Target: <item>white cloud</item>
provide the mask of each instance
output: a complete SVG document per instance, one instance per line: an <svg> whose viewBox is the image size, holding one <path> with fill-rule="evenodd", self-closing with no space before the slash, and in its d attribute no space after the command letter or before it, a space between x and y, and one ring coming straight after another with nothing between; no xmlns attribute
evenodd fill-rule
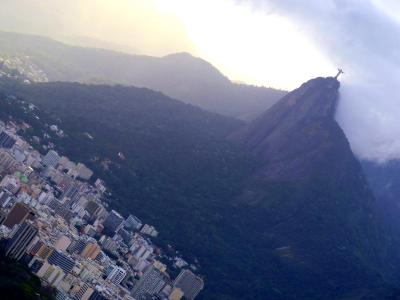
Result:
<svg viewBox="0 0 400 300"><path fill-rule="evenodd" d="M344 68L346 73L343 80L337 118L349 139L354 152L361 158L382 161L393 159L400 159L400 95L399 91L400 71L400 17L397 13L400 5L393 0L309 0L305 1L289 0L253 0L254 5L261 5L266 13L275 13L290 19L300 27L305 29L304 33L316 43L321 52L329 58L335 64Z"/></svg>
<svg viewBox="0 0 400 300"><path fill-rule="evenodd" d="M187 33L197 50L197 54L210 61L231 78L237 80L285 89L296 88L304 79L321 75L332 75L336 70L309 40L305 35L299 34L298 30L287 18L271 13L267 18L263 12L257 12L249 5L238 4L231 0L174 0L168 1L160 0L155 2L164 10L177 15L182 21L186 28Z"/></svg>

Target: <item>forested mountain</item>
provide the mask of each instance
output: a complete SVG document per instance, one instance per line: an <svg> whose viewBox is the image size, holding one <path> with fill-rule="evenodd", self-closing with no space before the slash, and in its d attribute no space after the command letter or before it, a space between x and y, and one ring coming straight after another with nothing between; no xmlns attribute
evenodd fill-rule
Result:
<svg viewBox="0 0 400 300"><path fill-rule="evenodd" d="M50 287L42 287L40 279L30 272L28 268L20 263L9 259L2 253L0 255L0 285L1 299L6 300L35 300L39 299L44 300L51 300L55 299L54 292Z"/></svg>
<svg viewBox="0 0 400 300"><path fill-rule="evenodd" d="M266 299L279 300L302 299L386 299L386 289L396 282L394 274L397 264L396 240L386 229L380 217L375 211L375 200L367 184L360 166L354 157L344 134L334 119L339 82L332 78L321 78L310 81L286 96L256 120L246 126L236 120L210 113L149 90L123 86L87 85L60 82L24 85L3 80L0 89L0 118L12 115L15 121L22 120L32 126L23 133L32 143L39 137L38 147L54 142L57 150L74 160L83 162L93 169L96 175L104 179L112 192L111 205L126 213L131 212L160 229L159 243L172 243L193 261L198 259L199 273L205 276L206 290L199 296L203 299ZM66 133L62 138L47 129L54 123ZM34 104L36 108L30 109L28 104Z"/></svg>
<svg viewBox="0 0 400 300"><path fill-rule="evenodd" d="M396 160L392 160L384 163L380 163L369 161L362 161L362 165L369 183L378 202L378 209L387 222L391 229L395 235L400 235L400 222L399 218L400 210L400 161Z"/></svg>
<svg viewBox="0 0 400 300"><path fill-rule="evenodd" d="M56 149L73 160L83 162L95 171L95 175L105 180L112 193L111 205L122 212L132 212L148 223L155 225L160 232L160 243L172 242L192 263L197 256L200 266L199 273L205 275L207 289L204 294L205 299L219 299L234 297L228 290L222 289L223 284L209 276L223 277L231 271L222 261L236 262L227 251L241 252L224 240L232 233L230 228L220 227L228 208L228 203L254 164L250 156L225 140L225 137L242 126L240 121L210 113L149 90L130 87L91 86L74 83L54 83L27 85L8 83L1 86L0 118L5 119L11 114L15 120L24 121L33 127L23 134L30 141L40 147L51 142L56 144ZM67 134L62 139L48 129L50 124L55 124ZM31 112L27 103L33 103L37 108ZM40 143L34 143L33 136L40 137ZM44 138L46 132L52 139ZM120 159L119 152L126 158Z"/></svg>
<svg viewBox="0 0 400 300"><path fill-rule="evenodd" d="M346 137L334 119L339 86L339 82L333 78L318 78L304 84L281 100L263 115L231 136L230 138L258 157L259 166L241 195L237 200L240 204L258 210L259 218L265 220L259 224L260 233L270 237L269 244L275 244L285 262L285 266L291 270L285 279L300 285L289 294L297 294L299 299L313 299L316 294L325 294L325 299L340 298L347 294L356 297L355 289L359 291L359 298L373 281L379 282L395 270L390 271L393 260L398 263L398 255L392 256L393 236L389 235L382 219L376 210L376 202L368 185L360 165L352 153ZM301 290L299 286L308 287Z"/></svg>
<svg viewBox="0 0 400 300"><path fill-rule="evenodd" d="M101 83L115 83L145 87L162 92L169 96L211 111L245 120L250 120L269 107L283 96L285 92L273 89L233 83L208 62L185 53L172 54L161 58L141 55L130 55L101 49L74 47L43 37L11 33L0 32L0 55L6 55L21 57L30 61L44 71L50 81L63 81Z"/></svg>

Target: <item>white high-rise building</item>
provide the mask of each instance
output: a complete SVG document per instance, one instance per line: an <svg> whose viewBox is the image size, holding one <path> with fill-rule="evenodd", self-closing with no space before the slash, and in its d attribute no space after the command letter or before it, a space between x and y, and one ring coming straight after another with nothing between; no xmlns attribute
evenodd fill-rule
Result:
<svg viewBox="0 0 400 300"><path fill-rule="evenodd" d="M47 154L43 157L42 164L45 166L50 166L54 168L57 166L60 160L60 157L57 152L53 150L49 150Z"/></svg>
<svg viewBox="0 0 400 300"><path fill-rule="evenodd" d="M115 284L120 284L125 277L127 273L126 272L123 268L116 266L114 266L114 267L107 277L107 279Z"/></svg>

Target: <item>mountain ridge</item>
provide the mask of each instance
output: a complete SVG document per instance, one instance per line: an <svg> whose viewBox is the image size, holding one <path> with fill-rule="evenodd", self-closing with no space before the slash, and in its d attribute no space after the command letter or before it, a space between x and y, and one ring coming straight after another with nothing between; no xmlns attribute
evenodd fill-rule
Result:
<svg viewBox="0 0 400 300"><path fill-rule="evenodd" d="M171 97L200 107L204 109L244 120L250 120L277 101L286 92L274 89L233 83L217 69L205 60L181 53L168 55L163 57L155 57L143 55L133 55L109 50L71 46L45 37L20 34L0 31L0 54L28 56L30 60L45 72L50 81L73 81L92 83L123 84L149 88L153 90L160 91Z"/></svg>

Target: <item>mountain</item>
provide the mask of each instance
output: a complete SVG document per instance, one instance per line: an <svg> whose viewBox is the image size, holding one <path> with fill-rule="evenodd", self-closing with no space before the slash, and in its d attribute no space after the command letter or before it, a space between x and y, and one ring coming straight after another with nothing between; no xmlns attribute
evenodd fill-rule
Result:
<svg viewBox="0 0 400 300"><path fill-rule="evenodd" d="M262 177L274 180L304 180L311 176L316 166L325 161L330 157L345 155L337 169L342 171L349 161L353 164L355 160L348 146L347 140L334 119L334 115L339 87L339 82L332 79L318 78L305 84L285 97L254 121L231 136L232 140L240 144L260 158L263 166L260 170Z"/></svg>
<svg viewBox="0 0 400 300"><path fill-rule="evenodd" d="M259 87L233 83L208 62L185 53L172 54L161 58L141 55L132 55L100 49L74 47L43 37L4 32L0 32L0 55L6 55L27 58L44 72L50 81L64 81L98 83L114 83L144 87L159 91L171 97L200 107L210 111L245 120L250 120L269 107L283 96L285 92L269 88Z"/></svg>
<svg viewBox="0 0 400 300"><path fill-rule="evenodd" d="M381 217L376 209L376 201L371 192L359 163L351 151L348 141L334 118L340 83L335 78L317 78L306 83L286 96L257 119L229 137L229 138L258 157L259 166L249 180L241 195L236 199L237 205L258 211L258 237L267 236L270 242L264 246L275 245L277 253L281 255L283 265L289 270L287 276L279 278L290 283L283 289L278 289L282 293L291 292L282 299L343 299L346 295L350 299L359 299L374 281L382 283L386 275L390 273L392 259L398 260L392 256L391 249L393 241ZM296 281L297 288L292 285Z"/></svg>
<svg viewBox="0 0 400 300"><path fill-rule="evenodd" d="M205 278L206 288L198 298L207 300L244 299L260 300L329 299L384 299L392 284L397 282L394 273L398 263L394 237L386 229L379 214L375 210L375 200L369 188L359 163L353 156L346 138L334 118L339 82L332 78L319 78L310 81L286 96L248 126L237 120L204 111L150 90L130 87L54 82L48 83L22 84L0 79L0 118L26 122L32 127L21 133L41 150L41 145L54 144L57 150L75 161L83 162L95 171L95 176L104 179L111 192L110 205L124 213L132 213L159 229L160 235L156 242L162 245L174 244ZM66 133L62 138L49 130L50 124L55 124ZM119 151L124 154L125 161L118 156Z"/></svg>
<svg viewBox="0 0 400 300"><path fill-rule="evenodd" d="M103 49L122 52L129 54L142 54L140 50L131 47L127 45L123 45L116 43L106 41L86 36L60 36L57 40L66 44L75 46L84 47Z"/></svg>

